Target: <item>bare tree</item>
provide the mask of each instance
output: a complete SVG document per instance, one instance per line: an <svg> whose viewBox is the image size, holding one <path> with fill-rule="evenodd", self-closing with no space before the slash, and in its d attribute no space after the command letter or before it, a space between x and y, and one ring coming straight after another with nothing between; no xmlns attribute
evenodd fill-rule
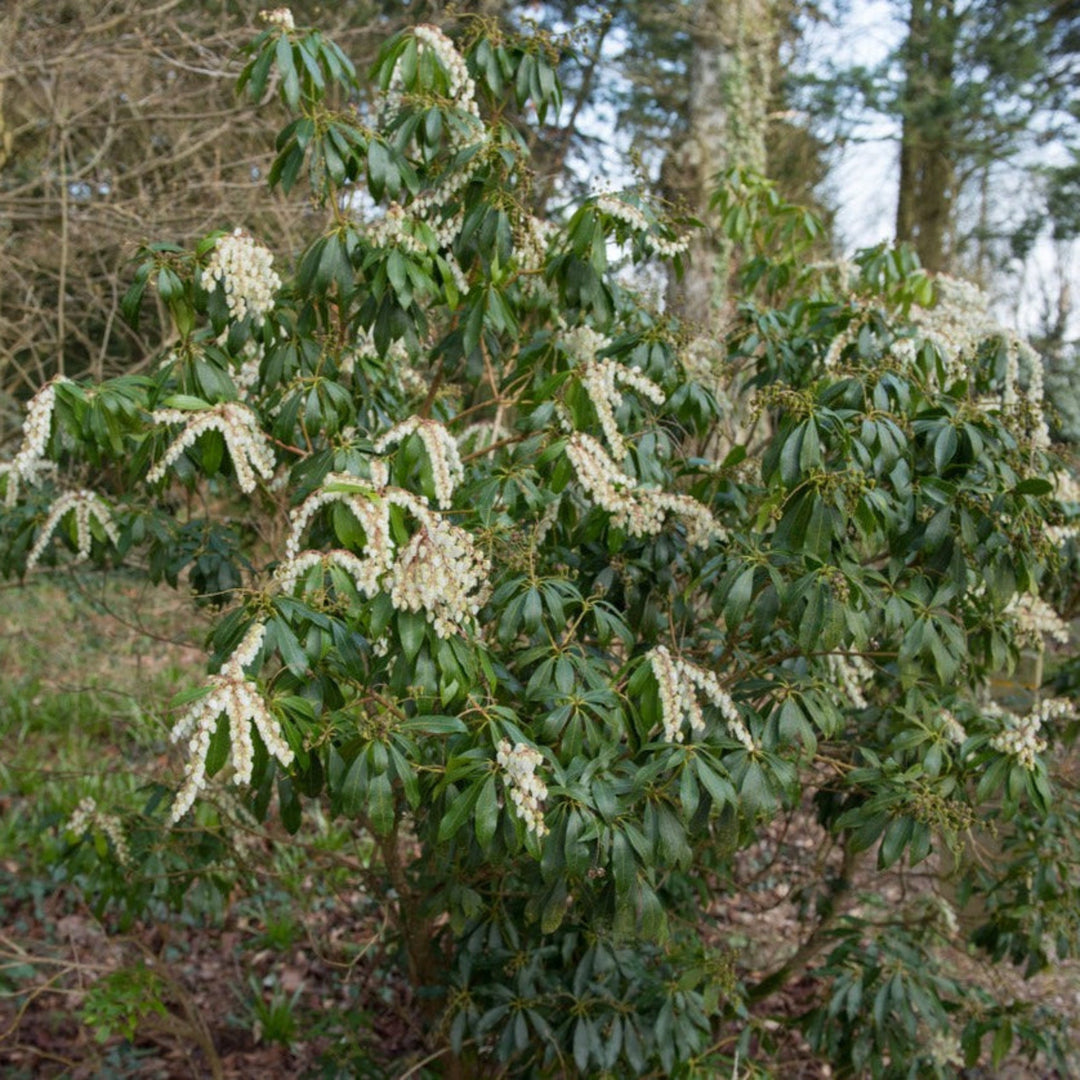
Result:
<svg viewBox="0 0 1080 1080"><path fill-rule="evenodd" d="M275 105L258 111L235 95L234 86L255 27L230 4L207 4L181 0L8 0L0 20L0 400L23 396L53 374L101 376L121 370L136 370L161 343L150 319L138 334L120 318L120 302L129 272L126 266L139 243L154 237L184 244L215 229L247 228L255 231L285 259L295 252L304 205L267 197L265 179L279 115ZM349 4L347 10L320 14L320 26L363 63L394 25L366 4ZM303 3L293 5L299 22L305 15Z"/></svg>

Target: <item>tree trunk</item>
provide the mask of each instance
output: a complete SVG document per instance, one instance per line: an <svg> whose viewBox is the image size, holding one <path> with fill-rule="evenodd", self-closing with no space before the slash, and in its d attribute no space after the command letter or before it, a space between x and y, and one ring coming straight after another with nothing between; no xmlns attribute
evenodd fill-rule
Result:
<svg viewBox="0 0 1080 1080"><path fill-rule="evenodd" d="M902 128L900 152L900 177L896 221L896 239L913 245L924 267L935 272L951 269L954 254L949 241L955 206L957 149L953 129L953 87L957 25L953 0L911 0L907 40L904 47L905 83L901 100Z"/></svg>
<svg viewBox="0 0 1080 1080"><path fill-rule="evenodd" d="M695 0L692 11L692 53L690 69L687 136L682 145L668 154L662 176L667 193L707 225L694 236L690 251L690 266L681 282L671 281L668 304L682 317L705 330L717 326L724 308L732 256L718 234L718 222L708 207L720 173L737 166L765 172L765 132L775 34L775 0Z"/></svg>

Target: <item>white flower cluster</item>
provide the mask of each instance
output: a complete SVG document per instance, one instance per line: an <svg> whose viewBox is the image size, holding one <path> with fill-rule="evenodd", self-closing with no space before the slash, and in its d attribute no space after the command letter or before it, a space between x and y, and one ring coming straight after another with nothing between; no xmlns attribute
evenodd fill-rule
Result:
<svg viewBox="0 0 1080 1080"><path fill-rule="evenodd" d="M950 710L943 710L940 715L943 732L948 740L958 746L962 746L968 737L966 730L962 724Z"/></svg>
<svg viewBox="0 0 1080 1080"><path fill-rule="evenodd" d="M483 130L475 97L476 87L468 71L467 64L450 39L436 25L424 24L414 28L418 56L430 51L447 74L449 97L459 111L459 118L465 119L469 133L467 137L452 124L450 130L451 143L459 148L481 139ZM391 75L388 88L379 104L379 115L393 114L401 107L403 82L400 59Z"/></svg>
<svg viewBox="0 0 1080 1080"><path fill-rule="evenodd" d="M202 411L189 412L173 409L156 410L152 416L160 423L170 424L183 423L185 428L178 438L169 446L160 462L147 474L147 482L154 483L161 480L170 466L203 434L210 430L217 430L223 435L236 475L239 487L246 493L254 491L256 484L255 472L268 481L273 477L275 462L273 450L261 429L256 414L245 405L234 402L224 402Z"/></svg>
<svg viewBox="0 0 1080 1080"><path fill-rule="evenodd" d="M1053 474L1054 494L1055 500L1062 504L1072 504L1080 506L1080 486L1075 475L1068 469L1059 469Z"/></svg>
<svg viewBox="0 0 1080 1080"><path fill-rule="evenodd" d="M27 571L32 570L36 566L45 550L54 531L67 514L74 513L75 519L77 546L76 562L86 561L90 554L92 542L91 518L96 519L114 547L119 544L119 534L108 506L97 494L86 489L64 493L55 500L27 559Z"/></svg>
<svg viewBox="0 0 1080 1080"><path fill-rule="evenodd" d="M1069 627L1048 603L1032 593L1015 595L1007 606L1004 615L1012 617L1015 623L1017 634L1021 641L1034 648L1043 649L1044 635L1048 635L1055 641L1061 644L1069 644Z"/></svg>
<svg viewBox="0 0 1080 1080"><path fill-rule="evenodd" d="M596 208L629 227L631 231L643 237L646 248L653 254L663 258L670 258L685 252L688 247L688 240L684 238L671 240L656 236L645 213L638 207L631 204L613 193L603 193L596 198Z"/></svg>
<svg viewBox="0 0 1080 1080"><path fill-rule="evenodd" d="M715 394L720 382L720 376L725 356L724 351L713 338L697 334L680 352L679 358L688 380L699 383L710 388Z"/></svg>
<svg viewBox="0 0 1080 1080"><path fill-rule="evenodd" d="M378 362L386 361L395 367L409 363L408 349L404 341L400 339L391 342L384 357L379 354L372 333L360 327L350 349L342 354L338 363L339 372L343 376L348 376L354 373L357 360L366 360Z"/></svg>
<svg viewBox="0 0 1080 1080"><path fill-rule="evenodd" d="M430 229L458 293L467 295L471 284L451 250L464 224L464 208L455 202L487 158L481 148L488 139L475 98L475 86L464 60L448 37L434 25L420 25L414 32L419 54L432 53L447 74L449 95L458 110L454 121L448 125L449 141L459 152L473 147L476 151L442 174L433 184L404 207L393 203L382 218L365 226L369 241L376 247L398 247L416 256L428 253L428 245L417 233L417 225L422 222ZM403 94L400 61L392 74L389 87L379 105L380 114L393 114L400 106Z"/></svg>
<svg viewBox="0 0 1080 1080"><path fill-rule="evenodd" d="M460 233L464 223L464 206L454 206L455 201L485 161L485 154L477 151L455 169L444 171L433 186L416 197L409 205L407 211L397 206L400 219L396 229L405 235L404 244L419 255L425 248L406 231L413 221L424 221L430 228L449 268L459 292L465 295L469 289L469 282L450 249ZM482 126L477 125L472 145L479 146L487 140ZM395 211L396 204L389 209Z"/></svg>
<svg viewBox="0 0 1080 1080"><path fill-rule="evenodd" d="M583 488L596 504L611 514L616 527L624 528L633 536L651 536L660 532L669 515L676 517L684 526L688 545L705 548L713 538L724 539L726 532L704 505L689 496L640 487L634 479L623 472L607 454L599 442L588 434L576 433L567 442L567 455Z"/></svg>
<svg viewBox="0 0 1080 1080"><path fill-rule="evenodd" d="M232 371L233 382L243 395L249 399L256 396L261 384L261 377L262 351L254 338L245 342L239 354L240 366ZM224 345L222 338L227 338L227 332L218 339L218 344Z"/></svg>
<svg viewBox="0 0 1080 1080"><path fill-rule="evenodd" d="M129 866L130 860L130 851L123 827L118 817L99 809L94 798L88 795L81 800L65 826L66 830L80 837L87 831L96 828L106 835L112 846L118 863L123 867Z"/></svg>
<svg viewBox="0 0 1080 1080"><path fill-rule="evenodd" d="M1054 499L1063 509L1066 515L1070 520L1063 524L1048 527L1046 531L1048 538L1056 545L1064 544L1067 540L1080 538L1080 518L1077 513L1080 509L1080 485L1070 469L1061 469L1052 474L1052 480L1054 484Z"/></svg>
<svg viewBox="0 0 1080 1080"><path fill-rule="evenodd" d="M398 610L423 611L439 637L449 637L458 632L465 632L487 598L487 587L491 569L489 560L476 546L468 532L429 512L426 520L401 552L392 570L390 594L392 603Z"/></svg>
<svg viewBox="0 0 1080 1080"><path fill-rule="evenodd" d="M365 561L371 566L367 572L375 583L373 592L378 590L378 578L392 566L394 550L390 529L389 507L393 502L412 510L416 497L403 500L398 496L407 494L396 490L382 491L386 479L382 475L370 481L349 474L331 473L324 478L323 487L313 493L290 513L290 535L286 544L286 563L277 573L291 575L288 565L297 558L303 533L316 512L330 503L340 503L350 511L365 531Z"/></svg>
<svg viewBox="0 0 1080 1080"><path fill-rule="evenodd" d="M512 747L508 740L504 739L498 744L497 761L502 770L509 797L526 826L540 840L548 831L543 815L543 802L548 794L546 785L536 773L536 769L543 761L542 753L520 741Z"/></svg>
<svg viewBox="0 0 1080 1080"><path fill-rule="evenodd" d="M1047 450L1050 446L1049 427L1044 414L1044 364L1041 356L1028 343L1008 334L1004 331L999 331L1006 340L1006 369L1001 399L1001 405L1004 412L1018 418L1028 428L1025 432L1036 449ZM1019 388L1022 359L1028 375L1026 392ZM1026 402L1027 409L1022 408Z"/></svg>
<svg viewBox="0 0 1080 1080"><path fill-rule="evenodd" d="M339 567L352 579L358 591L369 598L374 597L380 589L380 578L387 568L378 558L361 558L351 552L341 549L327 551L309 550L285 560L276 568L273 581L279 591L286 594L293 592L300 578L315 566L321 566L324 571L333 566Z"/></svg>
<svg viewBox="0 0 1080 1080"><path fill-rule="evenodd" d="M718 709L731 736L749 751L755 750L754 742L731 696L722 688L716 675L671 654L666 646L658 645L646 656L658 685L664 736L670 742L680 743L684 741L683 722L688 721L693 735L699 734L705 730L705 717L695 692L700 690L709 702Z"/></svg>
<svg viewBox="0 0 1080 1080"><path fill-rule="evenodd" d="M945 1031L934 1031L927 1036L922 1044L926 1047L922 1057L929 1059L932 1065L940 1069L944 1069L950 1067L963 1068L965 1064L965 1059L960 1039L955 1034Z"/></svg>
<svg viewBox="0 0 1080 1080"><path fill-rule="evenodd" d="M395 202L388 207L384 216L364 226L367 238L372 247L390 249L394 247L410 254L422 256L428 252L427 245L414 234L415 221L412 214L399 204Z"/></svg>
<svg viewBox="0 0 1080 1080"><path fill-rule="evenodd" d="M284 739L255 684L245 676L244 668L255 662L263 643L266 624L256 621L218 674L210 677L211 692L193 704L172 729L171 738L174 744L186 739L189 753L184 782L174 801L170 815L170 824L178 822L192 805L206 782L206 758L220 715L224 712L229 722L229 731L236 783L246 784L251 782L254 754L251 724L255 726L269 754L287 767L295 755Z"/></svg>
<svg viewBox="0 0 1080 1080"><path fill-rule="evenodd" d="M1021 424L1022 432L1036 449L1048 449L1050 444L1049 428L1044 415L1043 360L1032 346L995 321L989 312L989 297L975 284L938 273L934 280L937 302L933 308L913 307L910 317L924 339L932 343L943 357L947 383L967 377L969 365L982 342L996 337L1004 344L1006 364L1000 401L985 401L985 408L998 408ZM915 342L897 342L893 351L899 355L902 344L914 356ZM1021 367L1027 372L1027 389L1020 388Z"/></svg>
<svg viewBox="0 0 1080 1080"><path fill-rule="evenodd" d="M595 409L614 458L619 461L626 455L626 444L615 419L615 411L622 405L623 397L617 386L621 385L628 386L658 405L662 405L667 398L661 388L641 373L610 359L600 359L587 362L581 370L580 379Z"/></svg>
<svg viewBox="0 0 1080 1080"><path fill-rule="evenodd" d="M864 324L864 320L857 317L851 320L846 328L833 338L823 359L823 365L826 371L833 371L839 368L841 358L846 347L855 341ZM898 352L910 345L910 339L904 339L897 342L893 351ZM912 355L906 359L914 360L913 349Z"/></svg>
<svg viewBox="0 0 1080 1080"><path fill-rule="evenodd" d="M981 342L1002 333L1001 328L989 313L989 297L974 283L939 273L934 278L936 302L932 308L912 307L911 320L921 332L922 337L936 346L944 360L947 382L966 377L969 363Z"/></svg>
<svg viewBox="0 0 1080 1080"><path fill-rule="evenodd" d="M457 444L442 424L434 420L413 416L398 424L382 435L374 444L376 454L383 454L391 447L399 444L414 432L418 434L425 448L432 471L436 498L439 506L445 509L451 507L454 490L464 480L464 470Z"/></svg>
<svg viewBox="0 0 1080 1080"><path fill-rule="evenodd" d="M515 245L520 269L526 273L535 273L542 268L551 238L558 230L554 223L539 218L530 214L523 216L515 241Z"/></svg>
<svg viewBox="0 0 1080 1080"><path fill-rule="evenodd" d="M889 346L892 357L906 366L914 365L920 346L925 342L934 346L942 358L945 384L966 379L981 344L989 339L1000 339L1006 350L1006 369L1001 396L985 400L979 404L989 411L1000 410L1022 428L1021 432L1036 448L1045 449L1049 446L1049 431L1043 413L1043 362L1033 348L998 323L990 314L988 296L975 284L938 273L934 279L936 302L932 308L912 307L909 318L915 329L915 335L897 339ZM874 312L852 297L852 317L846 329L833 340L823 360L826 370L836 369L845 348L854 342ZM1028 373L1026 393L1020 386L1021 360Z"/></svg>
<svg viewBox="0 0 1080 1080"><path fill-rule="evenodd" d="M826 659L830 674L837 681L845 702L855 708L862 709L868 707L864 691L874 678L874 669L861 655L855 654L847 656L833 653L828 655Z"/></svg>
<svg viewBox="0 0 1080 1080"><path fill-rule="evenodd" d="M324 556L316 552L298 553L301 536L315 513L330 502L339 502L348 508L361 524L365 535L364 557L346 565L339 556L330 556L351 574L359 589L370 597L386 586L397 610L423 611L440 637L447 637L459 631L465 632L486 599L490 562L476 546L470 534L432 511L423 498L399 488L387 487L385 462L374 462L371 482L351 475L330 473L323 485L291 513L291 531L286 550L286 562L278 571L280 588L292 589L301 574ZM395 505L407 511L419 522L419 527L397 557L390 528L390 507Z"/></svg>
<svg viewBox="0 0 1080 1080"><path fill-rule="evenodd" d="M611 345L611 339L605 336L589 326L583 325L564 331L559 338L569 354L579 366L584 366L594 361L598 352Z"/></svg>
<svg viewBox="0 0 1080 1080"><path fill-rule="evenodd" d="M1035 756L1047 748L1047 741L1039 734L1043 725L1055 719L1070 715L1074 712L1074 705L1065 698L1044 699L1023 718L994 705L982 707L984 714L1000 718L1004 725L1003 730L991 738L990 745L998 751L1015 757L1024 768L1031 770L1035 768Z"/></svg>
<svg viewBox="0 0 1080 1080"><path fill-rule="evenodd" d="M219 239L203 272L206 279L220 282L224 289L230 314L234 320L240 321L251 314L257 324L263 317L273 307L273 295L282 285L281 279L272 267L273 256L270 251L238 227L232 234Z"/></svg>
<svg viewBox="0 0 1080 1080"><path fill-rule="evenodd" d="M435 55L447 74L449 85L449 94L459 108L473 116L479 117L479 111L475 99L475 85L468 71L467 64L450 39L436 26L429 24L423 24L415 27L414 34L418 44L418 52L429 50Z"/></svg>
<svg viewBox="0 0 1080 1080"><path fill-rule="evenodd" d="M39 482L43 473L55 466L45 457L51 431L52 417L55 404L56 384L61 381L68 381L61 376L49 382L35 394L28 404L21 445L11 462L0 465L0 475L6 475L5 506L13 507L18 497L20 483L25 483L32 486Z"/></svg>
<svg viewBox="0 0 1080 1080"><path fill-rule="evenodd" d="M260 11L259 18L270 26L276 26L287 31L295 31L295 24L293 14L287 6L273 9Z"/></svg>

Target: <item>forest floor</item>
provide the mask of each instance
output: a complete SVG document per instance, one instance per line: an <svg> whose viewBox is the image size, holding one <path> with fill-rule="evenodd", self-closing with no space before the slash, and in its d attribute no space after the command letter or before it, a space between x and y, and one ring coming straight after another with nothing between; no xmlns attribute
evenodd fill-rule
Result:
<svg viewBox="0 0 1080 1080"><path fill-rule="evenodd" d="M172 696L201 684L206 673L203 638L210 619L193 618L186 598L110 580L75 578L5 588L0 606L0 952L0 1075L7 1080L68 1077L77 1080L312 1077L429 1080L439 1075L437 1060L428 1060L430 1041L389 941L383 906L364 884L372 849L366 838L312 813L294 838L275 825L247 826L235 850L212 866L215 885L191 889L179 913L152 904L153 914L126 925L116 904L95 914L92 888L63 825L84 796L137 813L155 784L177 776L178 761L167 740ZM731 947L766 972L800 935L796 895L799 878L818 871L808 861L815 825L808 819L804 827L770 839L748 854L746 872L756 883L735 902L718 900L709 914L710 927L723 926ZM1009 966L987 964L958 944L946 959L953 974L1069 1019L1080 1049L1080 970L1069 964L1026 981ZM779 1035L782 1080L823 1080L832 1074L796 1035ZM1080 1073L1080 1057L1067 1075L1019 1059L957 1073L969 1080L1046 1080ZM767 1001L770 1017L803 1013L821 988L797 983ZM160 874L178 873L176 864L162 863Z"/></svg>

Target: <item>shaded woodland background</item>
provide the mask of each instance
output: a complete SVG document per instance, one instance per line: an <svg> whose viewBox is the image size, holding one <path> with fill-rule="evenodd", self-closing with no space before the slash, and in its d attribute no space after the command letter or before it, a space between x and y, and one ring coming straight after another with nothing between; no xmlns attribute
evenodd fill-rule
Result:
<svg viewBox="0 0 1080 1080"><path fill-rule="evenodd" d="M534 198L556 209L597 175L596 163L618 161L615 183L645 182L707 226L695 236L692 270L667 296L680 312L706 326L721 318L727 271L710 201L717 174L733 166L754 168L778 180L782 193L829 216L844 194L829 187L830 167L875 116L886 117L897 135L895 237L913 243L925 267L972 277L991 291L1010 292L1038 253L1046 285L1037 319L1064 430L1080 436L1080 411L1063 385L1076 357L1070 257L1080 223L1077 80L1080 51L1080 4L1029 0L900 0L879 4L883 19L892 19L899 46L877 70L843 65L845 4L780 0L519 4L485 1L454 5L452 22L461 30L472 19L536 25L570 37L562 68L567 90L563 113L532 141L541 179ZM242 3L12 0L0 16L0 390L6 414L54 372L95 375L137 368L160 342L125 325L118 308L135 246L151 238L183 242L239 223L270 239L283 257L296 253L305 208L266 196L265 178L277 116L274 106L253 114L232 91L256 10ZM364 70L385 38L408 21L446 22L451 10L441 4L359 3L344 5L295 4L297 23L318 23ZM815 56L827 24L839 51Z"/></svg>

